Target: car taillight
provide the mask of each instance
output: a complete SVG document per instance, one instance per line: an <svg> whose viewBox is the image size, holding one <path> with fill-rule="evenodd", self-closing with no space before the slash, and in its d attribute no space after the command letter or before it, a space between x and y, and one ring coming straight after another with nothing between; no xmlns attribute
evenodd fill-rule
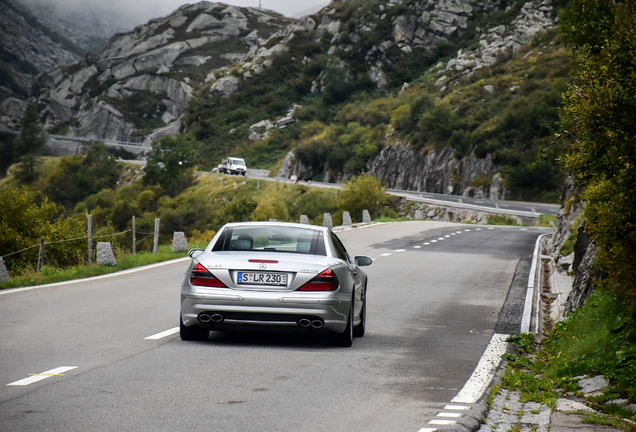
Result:
<svg viewBox="0 0 636 432"><path fill-rule="evenodd" d="M210 287L227 288L227 286L206 269L202 264L198 263L192 270L190 276L190 284L198 286Z"/></svg>
<svg viewBox="0 0 636 432"><path fill-rule="evenodd" d="M339 287L339 282L334 272L330 269L326 269L321 273L296 290L299 291L335 291Z"/></svg>

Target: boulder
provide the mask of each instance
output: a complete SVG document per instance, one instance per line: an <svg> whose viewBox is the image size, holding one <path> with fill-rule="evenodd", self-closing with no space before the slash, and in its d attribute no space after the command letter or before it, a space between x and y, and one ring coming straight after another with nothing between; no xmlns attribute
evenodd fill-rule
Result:
<svg viewBox="0 0 636 432"><path fill-rule="evenodd" d="M225 97L227 97L237 91L242 81L238 78L233 76L228 76L217 80L210 89L210 93L215 94L219 94Z"/></svg>
<svg viewBox="0 0 636 432"><path fill-rule="evenodd" d="M185 234L182 232L174 232L173 236L173 240L172 251L175 252L187 252L189 249L188 243Z"/></svg>
<svg viewBox="0 0 636 432"><path fill-rule="evenodd" d="M114 255L110 242L98 242L96 249L96 263L99 265L108 265L113 266L118 265Z"/></svg>
<svg viewBox="0 0 636 432"><path fill-rule="evenodd" d="M331 215L328 213L324 213L323 218L323 225L324 227L328 227L329 229L333 228L333 224Z"/></svg>

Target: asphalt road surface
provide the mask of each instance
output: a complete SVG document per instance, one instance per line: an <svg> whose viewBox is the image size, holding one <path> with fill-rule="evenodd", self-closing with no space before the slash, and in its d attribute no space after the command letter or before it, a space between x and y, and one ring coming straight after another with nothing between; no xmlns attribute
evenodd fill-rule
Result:
<svg viewBox="0 0 636 432"><path fill-rule="evenodd" d="M332 347L326 337L281 333L211 333L208 342L182 342L174 329L178 326L180 281L188 263L184 260L133 273L0 295L0 431L217 431L221 432L304 431L395 431L414 432L430 427L430 422L454 398L471 375L495 331L518 332L524 288L509 290L515 279L525 279L536 238L546 230L534 228L480 226L426 222L410 222L353 229L339 233L352 255L369 255L376 261L364 270L369 274L367 335L355 339L352 348Z"/></svg>

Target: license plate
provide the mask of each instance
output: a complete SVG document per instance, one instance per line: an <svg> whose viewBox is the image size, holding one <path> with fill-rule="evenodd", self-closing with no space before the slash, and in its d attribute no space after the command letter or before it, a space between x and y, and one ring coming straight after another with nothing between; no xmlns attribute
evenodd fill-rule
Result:
<svg viewBox="0 0 636 432"><path fill-rule="evenodd" d="M285 286L287 285L287 279L288 275L280 273L258 273L238 272L238 278L237 283L247 285L262 285Z"/></svg>

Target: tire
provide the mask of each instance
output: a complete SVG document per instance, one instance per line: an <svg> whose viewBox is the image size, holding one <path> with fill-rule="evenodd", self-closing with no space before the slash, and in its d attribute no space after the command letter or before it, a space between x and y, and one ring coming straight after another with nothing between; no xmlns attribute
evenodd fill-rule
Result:
<svg viewBox="0 0 636 432"><path fill-rule="evenodd" d="M353 331L353 336L356 337L363 337L365 333L366 321L366 290L365 288L363 299L363 305L360 314L360 323L356 326L354 326Z"/></svg>
<svg viewBox="0 0 636 432"><path fill-rule="evenodd" d="M354 311L353 304L353 300L352 300L348 316L347 324L345 329L343 333L337 333L333 335L333 341L336 346L345 347L351 347L353 340L353 315Z"/></svg>
<svg viewBox="0 0 636 432"><path fill-rule="evenodd" d="M180 338L185 341L207 341L209 336L209 330L198 326L186 327L183 323L180 317Z"/></svg>

